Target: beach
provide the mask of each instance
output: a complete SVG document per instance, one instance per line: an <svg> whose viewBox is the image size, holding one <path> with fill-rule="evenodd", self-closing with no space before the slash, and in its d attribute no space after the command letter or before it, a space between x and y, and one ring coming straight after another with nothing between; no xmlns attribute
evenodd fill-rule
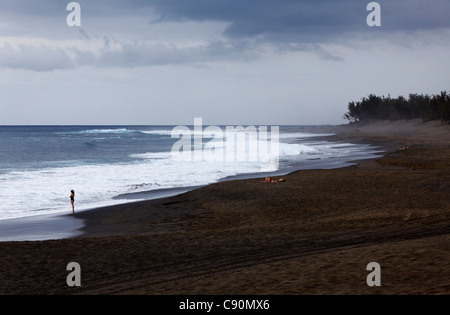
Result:
<svg viewBox="0 0 450 315"><path fill-rule="evenodd" d="M285 182L261 183L265 178L256 178L219 182L175 196L147 201L132 202L76 213L74 217L83 221L82 234L66 239L25 242L0 242L0 294L186 294L190 295L217 294L234 295L238 294L277 295L322 294L450 294L450 126L434 121L424 123L418 120L408 121L383 121L327 127L317 131L325 133L333 132L335 141L374 144L386 150L384 157L359 161L354 165L337 169L320 170L316 169L300 170L282 176ZM81 287L68 287L66 265L77 261L81 267ZM381 286L369 287L366 282L369 262L377 262L381 269Z"/></svg>

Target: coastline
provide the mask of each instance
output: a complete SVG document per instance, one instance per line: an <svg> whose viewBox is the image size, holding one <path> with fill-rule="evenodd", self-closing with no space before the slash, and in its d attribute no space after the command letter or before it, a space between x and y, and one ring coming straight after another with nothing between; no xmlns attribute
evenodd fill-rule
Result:
<svg viewBox="0 0 450 315"><path fill-rule="evenodd" d="M89 208L76 211L75 215L71 213L66 213L44 214L32 216L0 220L0 242L40 241L66 239L75 237L83 234L82 229L84 226L83 219L76 216L81 213L91 211L106 209L116 206L122 207L129 203L136 203L167 198L175 195L180 194L199 187L200 186L194 186L190 187L186 187L170 189L163 189L158 191L145 192L134 194L118 196L122 199L128 201L113 205L94 208ZM145 200L133 201L133 199L142 199L145 195Z"/></svg>
<svg viewBox="0 0 450 315"><path fill-rule="evenodd" d="M320 127L315 127L313 132L327 134L323 137L316 137L316 139L334 142L340 142L369 145L374 148L378 148L382 154L371 158L357 159L343 159L336 162L337 166L332 166L324 163L330 167L319 168L322 170L344 170L350 168L366 169L379 168L378 163L379 158L385 159L392 154L396 153L398 148L414 146L425 147L436 145L450 145L450 127L438 121L424 122L417 119L404 121L373 121L366 123L356 123L343 125ZM166 216L160 213L165 212L169 217L186 215L188 210L170 207L167 205L179 204L185 193L193 190L206 189L210 186L220 185L220 183L242 181L258 182L266 176L270 176L279 178L289 176L305 170L320 170L312 163L307 168L298 169L297 165L293 171L272 172L267 174L261 173L236 175L205 186L188 188L182 192L166 196L161 196L141 201L132 201L121 204L102 207L76 213L75 218L82 220L85 224L80 229L81 233L77 233L76 237L109 236L130 234L153 233L160 233L161 227L156 227L151 224L140 228L134 225L128 229L124 228L125 217L130 215L134 209L149 209L144 217L140 217L139 220L145 220L149 222L158 221ZM390 166L391 170L397 168ZM149 192L141 192L146 195ZM447 132L448 138L444 137ZM111 220L112 216L117 218Z"/></svg>
<svg viewBox="0 0 450 315"><path fill-rule="evenodd" d="M353 158L341 158L334 161L306 161L307 165L303 167L297 165L288 169L265 173L239 174L224 178L215 183L200 186L180 188L178 193L174 193L166 196L162 195L145 200L133 201L134 196L153 194L150 192L133 193L128 197L130 201L120 204L95 208L75 213L74 217L85 223L72 238L83 238L128 235L169 233L173 230L172 223L164 225L164 218L181 218L188 215L196 210L197 205L188 205L188 209L171 205L183 203L185 195L190 192L196 193L197 191L208 190L208 187L228 183L232 185L242 182L259 182L267 176L281 178L306 170L334 170L345 169L360 163L377 159L385 154L396 145L390 142L383 143L373 140L367 141L363 139L359 140L352 139L353 143L365 144L371 146L372 152L365 154L372 156L361 159ZM320 128L316 127L314 131L328 135L315 137L315 139L333 142L348 142L347 138L339 134L330 137L329 132L334 128L326 127Z"/></svg>
<svg viewBox="0 0 450 315"><path fill-rule="evenodd" d="M83 233L79 230L83 227L83 221L66 214L46 214L20 218L6 219L0 221L0 242L13 241L38 241L60 239L77 236Z"/></svg>
<svg viewBox="0 0 450 315"><path fill-rule="evenodd" d="M212 183L204 185L168 188L147 191L143 191L132 193L126 193L113 197L117 202L109 205L85 208L77 210L74 216L71 212L63 213L44 214L31 216L0 220L0 242L11 241L35 241L54 240L70 238L83 235L85 218L93 217L90 215L83 215L87 211L93 211L97 213L104 211L110 212L124 207L136 205L147 206L147 202L171 197L212 184ZM335 169L347 167L353 165L359 161L358 157L364 160L380 157L378 147L367 143L363 143L368 146L360 156L342 157L322 160L322 159L305 160L298 164L271 172L244 173L228 176L217 181L219 182L249 179L257 179L266 177L283 176L298 170L315 169ZM292 126L292 132L311 132L315 133L314 139L321 141L332 143L348 142L344 139L340 139L332 135L335 132L330 130L334 128L339 128L339 126L328 126L298 127L298 129ZM158 213L153 214L158 219ZM317 134L323 134L323 136L317 136Z"/></svg>
<svg viewBox="0 0 450 315"><path fill-rule="evenodd" d="M260 178L219 182L175 196L147 201L129 203L77 213L76 217L84 220L83 234L69 239L35 242L0 242L3 255L0 259L0 276L5 280L0 290L3 294L145 294L448 294L450 290L450 210L448 206L450 199L450 127L436 122L374 122L369 124L334 126L335 140L381 145L386 152L383 157L367 160L344 168L324 170L301 170L284 175L285 183L260 183ZM65 263L77 260L83 267L83 287L69 289L65 283ZM378 261L383 269L383 287L370 288L365 284L366 266L369 261ZM407 145L408 150L397 150Z"/></svg>

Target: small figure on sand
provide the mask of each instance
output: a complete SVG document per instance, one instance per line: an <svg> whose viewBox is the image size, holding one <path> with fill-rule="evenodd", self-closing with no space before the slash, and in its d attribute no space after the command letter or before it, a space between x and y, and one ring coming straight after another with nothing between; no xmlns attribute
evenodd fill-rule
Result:
<svg viewBox="0 0 450 315"><path fill-rule="evenodd" d="M281 178L278 180L274 180L270 177L266 177L264 181L259 181L262 182L266 183L266 182L270 183L281 182L285 182L286 180L282 178Z"/></svg>
<svg viewBox="0 0 450 315"><path fill-rule="evenodd" d="M74 198L75 194L74 190L71 190L70 199L72 207L72 210L74 214Z"/></svg>
<svg viewBox="0 0 450 315"><path fill-rule="evenodd" d="M409 150L409 147L407 146L404 147L400 148L399 147L398 151L407 150Z"/></svg>

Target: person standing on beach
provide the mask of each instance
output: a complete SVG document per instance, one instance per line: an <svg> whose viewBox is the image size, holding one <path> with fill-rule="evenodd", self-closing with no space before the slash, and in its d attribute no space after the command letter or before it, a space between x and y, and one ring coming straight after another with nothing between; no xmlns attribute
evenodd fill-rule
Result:
<svg viewBox="0 0 450 315"><path fill-rule="evenodd" d="M74 197L75 195L74 190L71 190L70 201L71 199L72 210L74 214Z"/></svg>

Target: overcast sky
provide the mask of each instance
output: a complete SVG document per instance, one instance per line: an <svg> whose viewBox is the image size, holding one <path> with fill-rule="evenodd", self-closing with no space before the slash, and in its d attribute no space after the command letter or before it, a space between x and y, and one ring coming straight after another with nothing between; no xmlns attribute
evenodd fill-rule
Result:
<svg viewBox="0 0 450 315"><path fill-rule="evenodd" d="M81 26L67 26L67 0L0 0L0 124L192 124L195 117L202 117L205 125L228 124L282 125L287 124L340 124L349 101L359 99L371 93L395 96L416 93L434 94L450 88L450 0L392 0L378 1L381 7L381 27L369 27L366 21L368 0L130 0L81 0Z"/></svg>

